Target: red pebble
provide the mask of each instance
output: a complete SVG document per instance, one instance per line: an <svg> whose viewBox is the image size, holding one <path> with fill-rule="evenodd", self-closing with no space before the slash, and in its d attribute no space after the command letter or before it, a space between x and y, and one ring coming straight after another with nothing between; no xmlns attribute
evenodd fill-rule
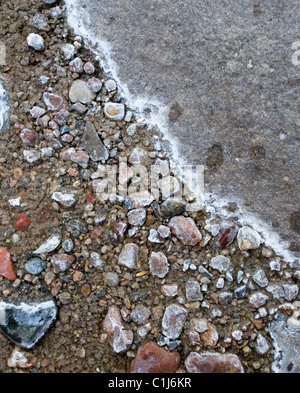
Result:
<svg viewBox="0 0 300 393"><path fill-rule="evenodd" d="M229 226L231 227L226 227L221 229L219 238L218 239L216 243L217 247L222 248L224 248L231 244L235 238L238 232L238 228L234 226Z"/></svg>
<svg viewBox="0 0 300 393"><path fill-rule="evenodd" d="M179 366L181 357L178 352L169 352L164 349L160 347L154 342L148 342L140 347L135 358L132 363L130 371L132 373L174 373Z"/></svg>
<svg viewBox="0 0 300 393"><path fill-rule="evenodd" d="M19 216L19 217L15 224L15 228L22 231L26 231L29 227L31 225L31 221L27 215L23 213Z"/></svg>
<svg viewBox="0 0 300 393"><path fill-rule="evenodd" d="M16 276L13 269L13 264L12 262L10 253L4 248L0 248L0 275L1 275L10 280L13 281L16 279Z"/></svg>

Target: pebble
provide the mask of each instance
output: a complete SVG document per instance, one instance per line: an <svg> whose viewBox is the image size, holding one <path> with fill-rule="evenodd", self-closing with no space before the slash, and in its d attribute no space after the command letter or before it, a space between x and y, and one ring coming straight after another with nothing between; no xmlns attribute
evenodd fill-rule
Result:
<svg viewBox="0 0 300 393"><path fill-rule="evenodd" d="M149 261L149 268L152 275L161 278L163 278L168 274L169 270L169 265L167 257L161 252L152 252Z"/></svg>
<svg viewBox="0 0 300 393"><path fill-rule="evenodd" d="M88 80L87 83L89 87L94 93L98 93L101 90L102 86L102 82L97 78L93 77Z"/></svg>
<svg viewBox="0 0 300 393"><path fill-rule="evenodd" d="M174 373L178 368L180 364L181 357L178 352L170 352L160 347L154 342L149 342L139 347L137 354L131 365L130 370L131 373Z"/></svg>
<svg viewBox="0 0 300 393"><path fill-rule="evenodd" d="M255 347L256 352L261 355L265 355L270 350L270 346L268 342L265 338L261 333L259 333L256 340Z"/></svg>
<svg viewBox="0 0 300 393"><path fill-rule="evenodd" d="M164 286L163 284L161 289L163 293L167 296L172 297L176 296L178 293L178 285L176 284L165 284Z"/></svg>
<svg viewBox="0 0 300 393"><path fill-rule="evenodd" d="M185 366L189 374L190 373L216 373L220 374L229 373L245 373L241 362L237 356L233 354L225 354L223 355L216 352L205 352L199 353L195 352L191 352L188 356L185 362Z"/></svg>
<svg viewBox="0 0 300 393"><path fill-rule="evenodd" d="M25 269L28 273L36 276L38 275L45 270L47 266L46 262L41 259L37 257L30 259L25 265Z"/></svg>
<svg viewBox="0 0 300 393"><path fill-rule="evenodd" d="M154 199L152 195L146 190L142 191L141 191L130 194L129 196L133 204L134 209L135 208L139 208L143 207L148 206L152 203Z"/></svg>
<svg viewBox="0 0 300 393"><path fill-rule="evenodd" d="M102 270L105 268L105 261L102 260L100 256L97 252L93 252L90 254L91 262L91 266L98 268Z"/></svg>
<svg viewBox="0 0 300 393"><path fill-rule="evenodd" d="M139 257L139 248L136 244L132 243L127 243L123 248L119 256L119 264L124 266L130 269L138 269L140 268Z"/></svg>
<svg viewBox="0 0 300 393"><path fill-rule="evenodd" d="M149 158L148 152L143 149L139 147L135 147L132 152L128 160L130 164L135 165L145 165L147 162Z"/></svg>
<svg viewBox="0 0 300 393"><path fill-rule="evenodd" d="M94 100L95 96L95 94L86 82L81 80L77 80L75 81L74 81L70 89L69 94L69 98L72 103L81 102L82 104L86 104L90 103Z"/></svg>
<svg viewBox="0 0 300 393"><path fill-rule="evenodd" d="M23 155L26 161L31 164L37 163L40 160L41 156L39 152L34 150L23 150Z"/></svg>
<svg viewBox="0 0 300 393"><path fill-rule="evenodd" d="M8 367L26 369L34 367L36 365L38 358L34 355L20 348L16 347L11 354L7 360L7 363Z"/></svg>
<svg viewBox="0 0 300 393"><path fill-rule="evenodd" d="M248 287L246 285L242 285L244 286L241 286L237 288L236 288L234 292L237 299L239 299L246 298L248 294Z"/></svg>
<svg viewBox="0 0 300 393"><path fill-rule="evenodd" d="M43 0L45 4L51 5L52 4L56 3L57 0Z"/></svg>
<svg viewBox="0 0 300 393"><path fill-rule="evenodd" d="M253 275L253 279L259 286L263 288L267 286L269 282L264 271L260 269Z"/></svg>
<svg viewBox="0 0 300 393"><path fill-rule="evenodd" d="M84 151L77 151L71 154L71 161L75 162L76 163L82 167L85 168L89 167L88 166L89 158L90 158L88 154Z"/></svg>
<svg viewBox="0 0 300 393"><path fill-rule="evenodd" d="M112 92L112 91L116 90L117 86L116 82L114 80L110 79L105 82L105 87L108 92Z"/></svg>
<svg viewBox="0 0 300 393"><path fill-rule="evenodd" d="M195 245L201 241L202 236L193 219L189 217L179 216L171 218L169 225L172 235L176 236L179 239L185 244L190 245Z"/></svg>
<svg viewBox="0 0 300 393"><path fill-rule="evenodd" d="M253 229L249 227L246 226L241 228L240 227L237 237L239 249L244 250L257 249L263 241L260 235Z"/></svg>
<svg viewBox="0 0 300 393"><path fill-rule="evenodd" d="M26 214L22 213L17 220L15 224L15 228L19 230L24 231L28 230L31 224L31 220L30 219Z"/></svg>
<svg viewBox="0 0 300 393"><path fill-rule="evenodd" d="M41 254L51 252L55 250L59 245L61 241L61 236L59 235L53 234L43 243L42 244L37 250L33 251L34 254Z"/></svg>
<svg viewBox="0 0 300 393"><path fill-rule="evenodd" d="M47 331L52 323L57 318L57 308L54 300L36 302L30 301L14 302L14 303L3 301L0 302L0 330L13 342L22 348L29 349L33 347Z"/></svg>
<svg viewBox="0 0 300 393"><path fill-rule="evenodd" d="M178 215L182 213L186 210L186 206L187 206L186 202L180 199L174 198L169 198L164 202L160 205L159 210L161 214L165 217L169 218Z"/></svg>
<svg viewBox="0 0 300 393"><path fill-rule="evenodd" d="M57 113L56 114L54 118L55 122L61 126L65 125L69 117L69 113L66 109L62 109Z"/></svg>
<svg viewBox="0 0 300 393"><path fill-rule="evenodd" d="M202 295L200 286L199 282L189 280L191 281L187 281L185 289L186 291L186 297L187 301L191 302L204 300L203 299L203 295Z"/></svg>
<svg viewBox="0 0 300 393"><path fill-rule="evenodd" d="M17 278L14 271L13 264L10 253L4 248L2 246L0 249L0 275L12 281L13 281Z"/></svg>
<svg viewBox="0 0 300 393"><path fill-rule="evenodd" d="M170 228L164 225L160 225L157 231L160 237L166 239L164 238L168 238L171 234Z"/></svg>
<svg viewBox="0 0 300 393"><path fill-rule="evenodd" d="M219 255L211 259L211 261L209 265L210 266L214 269L217 270L222 273L227 272L228 270L231 266L231 262L229 258L222 255Z"/></svg>
<svg viewBox="0 0 300 393"><path fill-rule="evenodd" d="M70 252L72 251L74 247L74 243L73 243L72 239L67 239L62 242L62 247L66 252Z"/></svg>
<svg viewBox="0 0 300 393"><path fill-rule="evenodd" d="M250 304L254 306L255 308L259 308L263 306L268 301L269 297L262 293L258 292L250 296L249 300Z"/></svg>
<svg viewBox="0 0 300 393"><path fill-rule="evenodd" d="M128 216L127 214L129 224L135 226L141 226L145 223L146 217L146 209L142 208L138 209L134 209L128 212Z"/></svg>
<svg viewBox="0 0 300 393"><path fill-rule="evenodd" d="M45 49L44 41L43 37L41 35L33 33L30 33L27 38L27 43L29 47L31 47L37 51L41 51Z"/></svg>
<svg viewBox="0 0 300 393"><path fill-rule="evenodd" d="M104 108L104 112L107 117L112 120L119 121L123 120L123 119L125 115L125 108L123 104L114 103L112 102L108 102L110 103L106 103Z"/></svg>
<svg viewBox="0 0 300 393"><path fill-rule="evenodd" d="M203 342L205 346L215 347L217 344L219 339L219 335L214 325L209 322L205 319L203 319L193 318L190 322L190 329L200 334L200 337Z"/></svg>
<svg viewBox="0 0 300 393"><path fill-rule="evenodd" d="M69 67L71 72L76 73L82 73L83 71L83 63L81 59L77 57L69 63Z"/></svg>
<svg viewBox="0 0 300 393"><path fill-rule="evenodd" d="M95 162L104 160L105 161L108 159L109 155L107 149L102 142L92 122L87 122L85 126L84 132L81 140L81 144L84 149L87 150L92 161L96 161Z"/></svg>
<svg viewBox="0 0 300 393"><path fill-rule="evenodd" d="M110 306L103 322L103 328L104 332L108 334L108 341L110 345L115 353L121 353L126 351L132 346L134 336L133 333L122 320L121 314L119 308L116 306Z"/></svg>
<svg viewBox="0 0 300 393"><path fill-rule="evenodd" d="M45 109L38 106L34 106L30 111L31 116L35 119L37 119L44 115L46 112L46 110Z"/></svg>
<svg viewBox="0 0 300 393"><path fill-rule="evenodd" d="M167 337L174 340L180 337L182 331L186 320L188 315L188 310L184 307L176 303L175 303L168 306L165 311L162 322L162 333Z"/></svg>
<svg viewBox="0 0 300 393"><path fill-rule="evenodd" d="M57 273L64 272L70 268L71 264L75 261L75 257L71 255L65 254L55 254L51 259L51 263L54 269L54 272Z"/></svg>
<svg viewBox="0 0 300 393"><path fill-rule="evenodd" d="M46 92L43 94L43 98L45 105L46 105L48 110L53 111L57 111L62 108L62 107L64 104L63 98L59 96L51 93Z"/></svg>
<svg viewBox="0 0 300 393"><path fill-rule="evenodd" d="M37 14L30 18L29 22L30 26L31 26L39 30L43 30L45 31L49 30L49 27L45 15L41 14Z"/></svg>
<svg viewBox="0 0 300 393"><path fill-rule="evenodd" d="M149 236L148 235L148 240L153 243L162 244L166 241L159 235L159 233L154 229L150 229Z"/></svg>
<svg viewBox="0 0 300 393"><path fill-rule="evenodd" d="M219 236L216 243L217 247L221 248L225 248L229 246L234 240L238 232L238 228L234 226L229 226L222 228L220 231Z"/></svg>
<svg viewBox="0 0 300 393"><path fill-rule="evenodd" d="M106 281L108 286L111 287L115 287L119 285L120 279L118 274L114 272L107 272L106 275Z"/></svg>
<svg viewBox="0 0 300 393"><path fill-rule="evenodd" d="M52 196L52 199L58 202L64 207L69 208L73 206L76 202L74 195L75 194L70 193L56 192L54 192Z"/></svg>
<svg viewBox="0 0 300 393"><path fill-rule="evenodd" d="M132 320L136 323L140 325L144 325L147 321L149 318L151 314L150 310L144 306L139 304L140 305L137 305L131 313L130 315Z"/></svg>
<svg viewBox="0 0 300 393"><path fill-rule="evenodd" d="M88 74L93 74L95 72L95 68L93 64L90 62L86 62L83 68L85 73Z"/></svg>
<svg viewBox="0 0 300 393"><path fill-rule="evenodd" d="M76 53L76 49L74 45L69 43L62 45L61 48L62 51L66 60L70 60L75 54Z"/></svg>
<svg viewBox="0 0 300 393"><path fill-rule="evenodd" d="M284 291L284 295L286 300L291 301L295 299L298 295L299 291L299 289L298 285L294 284L283 284L282 286Z"/></svg>

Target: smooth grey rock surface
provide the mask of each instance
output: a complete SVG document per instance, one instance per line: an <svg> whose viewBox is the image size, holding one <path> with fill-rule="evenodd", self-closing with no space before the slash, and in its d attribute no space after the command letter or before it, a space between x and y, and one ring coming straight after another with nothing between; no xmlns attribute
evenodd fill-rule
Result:
<svg viewBox="0 0 300 393"><path fill-rule="evenodd" d="M87 122L84 131L81 142L82 146L89 154L90 158L94 161L107 160L109 156L108 152L106 148L103 144L92 122Z"/></svg>

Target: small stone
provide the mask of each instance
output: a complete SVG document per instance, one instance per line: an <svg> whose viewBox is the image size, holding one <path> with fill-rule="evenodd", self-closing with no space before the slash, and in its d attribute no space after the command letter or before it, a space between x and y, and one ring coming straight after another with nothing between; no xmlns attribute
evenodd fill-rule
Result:
<svg viewBox="0 0 300 393"><path fill-rule="evenodd" d="M90 158L94 161L99 161L103 160L105 161L107 160L109 156L108 152L106 148L102 142L92 122L87 122L84 131L81 141L82 146L89 154Z"/></svg>
<svg viewBox="0 0 300 393"><path fill-rule="evenodd" d="M86 62L84 66L84 72L87 74L93 74L95 72L95 68L93 64L90 62Z"/></svg>
<svg viewBox="0 0 300 393"><path fill-rule="evenodd" d="M271 263L269 264L271 271L278 271L278 273L281 269L281 265L279 261L274 260L269 262Z"/></svg>
<svg viewBox="0 0 300 393"><path fill-rule="evenodd" d="M222 354L211 352L203 352L201 353L191 352L188 356L185 362L186 369L190 373L216 373L220 374L225 373L245 373L241 362L237 356L233 354Z"/></svg>
<svg viewBox="0 0 300 393"><path fill-rule="evenodd" d="M104 331L108 334L109 343L115 353L121 353L127 351L131 346L133 342L133 337L134 339L133 333L122 320L121 314L119 308L116 306L112 306L109 308L103 323L103 327Z"/></svg>
<svg viewBox="0 0 300 393"><path fill-rule="evenodd" d="M119 285L120 279L118 274L114 272L110 272L106 273L106 281L108 286L111 287L115 287Z"/></svg>
<svg viewBox="0 0 300 393"><path fill-rule="evenodd" d="M172 235L176 236L179 239L185 244L190 245L195 245L201 241L202 237L202 236L195 223L193 219L189 217L187 218L183 216L176 216L171 219L169 224L171 231Z"/></svg>
<svg viewBox="0 0 300 393"><path fill-rule="evenodd" d="M169 352L159 346L153 342L148 342L139 348L136 356L131 365L130 372L133 373L173 373L179 368L181 358L179 352Z"/></svg>
<svg viewBox="0 0 300 393"><path fill-rule="evenodd" d="M15 224L15 228L19 230L24 231L28 230L31 224L31 220L29 218L26 214L22 213L17 220Z"/></svg>
<svg viewBox="0 0 300 393"><path fill-rule="evenodd" d="M26 161L31 164L37 163L40 160L41 156L39 152L34 150L24 150L23 153L23 155Z"/></svg>
<svg viewBox="0 0 300 393"><path fill-rule="evenodd" d="M273 298L285 298L284 291L281 285L278 285L274 284L266 287L266 291L267 291L273 295Z"/></svg>
<svg viewBox="0 0 300 393"><path fill-rule="evenodd" d="M89 160L89 155L84 151L77 151L71 154L71 160L79 165L84 168L87 168Z"/></svg>
<svg viewBox="0 0 300 393"><path fill-rule="evenodd" d="M71 72L76 73L82 73L83 71L83 63L81 59L77 57L69 63L69 67Z"/></svg>
<svg viewBox="0 0 300 393"><path fill-rule="evenodd" d="M157 231L160 237L166 239L164 238L168 238L171 234L170 228L164 225L160 225Z"/></svg>
<svg viewBox="0 0 300 393"><path fill-rule="evenodd" d="M59 245L61 240L61 237L62 236L53 234L43 243L42 244L37 250L33 251L34 254L41 254L50 252L55 250Z"/></svg>
<svg viewBox="0 0 300 393"><path fill-rule="evenodd" d="M45 270L47 266L46 262L37 257L30 259L25 265L25 269L28 273L33 275L36 276L40 274L41 272Z"/></svg>
<svg viewBox="0 0 300 393"><path fill-rule="evenodd" d="M220 231L218 239L216 243L217 247L221 248L225 248L231 244L234 240L238 232L238 228L234 226L229 226L222 228Z"/></svg>
<svg viewBox="0 0 300 393"><path fill-rule="evenodd" d="M102 260L100 256L97 252L92 252L90 256L91 260L91 266L92 266L101 270L104 270L105 266L105 261Z"/></svg>
<svg viewBox="0 0 300 393"><path fill-rule="evenodd" d="M112 120L119 121L123 120L123 119L125 115L125 108L123 104L114 103L112 102L108 102L110 103L106 103L104 108L104 112L107 117Z"/></svg>
<svg viewBox="0 0 300 393"><path fill-rule="evenodd" d="M24 146L29 147L33 147L39 145L40 141L39 134L36 132L32 130L28 129L23 129L20 134L20 137Z"/></svg>
<svg viewBox="0 0 300 393"><path fill-rule="evenodd" d="M78 271L78 270L74 272L73 277L73 281L75 282L79 282L83 280L84 278L84 273L80 271Z"/></svg>
<svg viewBox="0 0 300 393"><path fill-rule="evenodd" d="M294 284L284 284L282 285L284 292L284 296L286 300L290 301L294 300L297 296L299 292L299 288L298 285Z"/></svg>
<svg viewBox="0 0 300 393"><path fill-rule="evenodd" d="M140 325L142 325L146 323L146 322L149 318L151 314L150 310L144 306L142 305L137 305L131 313L130 315L132 320L136 323Z"/></svg>
<svg viewBox="0 0 300 393"><path fill-rule="evenodd" d="M41 51L45 48L44 44L44 40L42 36L38 34L32 33L30 33L27 38L27 43L29 47L31 47L37 51Z"/></svg>
<svg viewBox="0 0 300 393"><path fill-rule="evenodd" d="M55 192L54 192L52 196L52 199L58 202L64 207L69 208L73 206L76 202L75 197L74 199L74 194L69 193Z"/></svg>
<svg viewBox="0 0 300 393"><path fill-rule="evenodd" d="M162 323L162 333L167 337L171 339L176 339L180 336L186 320L188 314L188 310L182 306L178 304L174 303L166 308L163 318Z"/></svg>
<svg viewBox="0 0 300 393"><path fill-rule="evenodd" d="M49 27L45 15L41 14L37 14L30 18L29 22L30 26L31 26L39 30L49 31Z"/></svg>
<svg viewBox="0 0 300 393"><path fill-rule="evenodd" d="M51 263L54 269L54 272L57 273L64 272L70 268L71 264L75 261L75 257L71 255L65 254L55 254L51 259Z"/></svg>
<svg viewBox="0 0 300 393"><path fill-rule="evenodd" d="M164 278L167 274L169 271L169 265L167 257L161 252L152 252L149 261L149 268L152 275L160 278Z"/></svg>
<svg viewBox="0 0 300 393"><path fill-rule="evenodd" d="M169 218L178 215L182 213L186 210L187 205L185 201L175 198L170 198L163 202L160 206L159 210L162 216Z"/></svg>
<svg viewBox="0 0 300 393"><path fill-rule="evenodd" d="M203 319L193 318L190 322L190 326L191 330L200 333L200 337L203 342L205 346L215 347L217 344L219 339L219 335L214 325L210 323L205 319Z"/></svg>
<svg viewBox="0 0 300 393"><path fill-rule="evenodd" d="M238 286L234 292L237 299L241 299L247 297L248 293L248 289L246 285L244 285L239 287Z"/></svg>
<svg viewBox="0 0 300 393"><path fill-rule="evenodd" d="M110 79L105 82L105 87L108 92L110 92L116 90L117 86L116 82L114 80Z"/></svg>
<svg viewBox="0 0 300 393"><path fill-rule="evenodd" d="M193 302L194 301L199 301L203 300L203 296L201 292L200 284L196 281L188 281L186 284L186 297L187 301Z"/></svg>
<svg viewBox="0 0 300 393"><path fill-rule="evenodd" d="M73 105L72 105L71 109L72 109L76 111L80 114L84 114L88 109L88 107L79 102L77 102Z"/></svg>
<svg viewBox="0 0 300 393"><path fill-rule="evenodd" d="M225 272L227 272L231 265L231 263L230 259L222 255L219 255L211 259L211 261L209 265L210 266L214 269L217 270L222 273Z"/></svg>
<svg viewBox="0 0 300 393"><path fill-rule="evenodd" d="M132 243L127 243L123 248L120 254L119 259L119 264L123 265L130 269L138 269L140 268L139 257L139 248L136 244Z"/></svg>
<svg viewBox="0 0 300 393"><path fill-rule="evenodd" d="M79 233L87 233L88 231L87 227L85 223L79 220L73 219L68 222L68 223L71 227L76 229Z"/></svg>
<svg viewBox="0 0 300 393"><path fill-rule="evenodd" d="M81 292L84 297L88 297L91 292L91 288L89 284L88 283L84 283L86 284L83 284L81 288Z"/></svg>
<svg viewBox="0 0 300 393"><path fill-rule="evenodd" d="M8 359L7 362L8 367L15 368L27 369L35 366L38 360L36 356L31 353L27 352L20 348L16 347L11 354Z"/></svg>
<svg viewBox="0 0 300 393"><path fill-rule="evenodd" d="M250 296L249 300L250 304L254 306L255 308L259 308L263 306L266 303L269 298L268 296L263 294L263 293L258 292Z"/></svg>
<svg viewBox="0 0 300 393"><path fill-rule="evenodd" d="M74 81L70 89L69 94L70 101L74 103L79 102L83 103L81 104L86 104L91 103L94 99L95 98L95 94L91 89L87 83L81 80L77 80L75 81Z"/></svg>
<svg viewBox="0 0 300 393"><path fill-rule="evenodd" d="M260 235L253 229L249 227L245 226L240 229L237 236L238 244L239 248L242 250L257 249L263 241Z"/></svg>
<svg viewBox="0 0 300 393"><path fill-rule="evenodd" d="M70 293L66 292L63 292L58 295L58 297L60 302L64 305L70 304L72 302L72 298Z"/></svg>
<svg viewBox="0 0 300 393"><path fill-rule="evenodd" d="M102 87L102 82L98 79L94 77L90 79L87 82L88 85L93 92L96 93L100 91Z"/></svg>
<svg viewBox="0 0 300 393"><path fill-rule="evenodd" d="M130 164L135 165L145 165L147 162L149 158L148 152L143 149L142 149L139 147L135 147L132 152L128 160Z"/></svg>
<svg viewBox="0 0 300 393"><path fill-rule="evenodd" d="M150 234L149 232L148 240L153 243L163 244L165 241L158 233L155 229L150 229Z"/></svg>
<svg viewBox="0 0 300 393"><path fill-rule="evenodd" d="M166 296L173 297L177 295L178 293L178 285L176 284L166 284L161 287L162 291Z"/></svg>
<svg viewBox="0 0 300 393"><path fill-rule="evenodd" d="M44 115L46 112L46 110L45 109L38 106L34 106L30 111L31 116L35 119L37 119Z"/></svg>
<svg viewBox="0 0 300 393"><path fill-rule="evenodd" d="M57 308L54 300L46 300L48 301L34 302L26 302L24 301L16 303L2 301L0 304L0 330L13 342L23 348L29 349L33 347L47 331L52 323L56 319L57 313Z"/></svg>
<svg viewBox="0 0 300 393"><path fill-rule="evenodd" d="M264 271L262 270L258 270L253 276L253 280L261 287L263 288L267 286L269 282Z"/></svg>
<svg viewBox="0 0 300 393"><path fill-rule="evenodd" d="M67 110L63 109L62 109L57 113L56 114L54 118L55 122L61 126L65 125L69 117L69 112Z"/></svg>
<svg viewBox="0 0 300 393"><path fill-rule="evenodd" d="M135 208L139 208L143 207L148 206L152 203L154 199L152 195L146 190L142 191L141 191L130 194L129 196L132 201L134 209Z"/></svg>
<svg viewBox="0 0 300 393"><path fill-rule="evenodd" d="M43 95L43 99L48 110L53 111L57 111L63 107L64 103L63 99L60 96L46 92Z"/></svg>
<svg viewBox="0 0 300 393"><path fill-rule="evenodd" d="M72 44L69 43L62 45L61 49L64 55L66 60L69 60L75 55L76 51L75 46Z"/></svg>
<svg viewBox="0 0 300 393"><path fill-rule="evenodd" d="M256 340L255 347L256 352L261 355L265 355L270 349L270 346L268 342L261 333L259 333Z"/></svg>
<svg viewBox="0 0 300 393"><path fill-rule="evenodd" d="M12 281L14 281L16 278L13 267L13 264L10 253L4 248L0 248L0 275ZM1 321L1 317L0 319Z"/></svg>
<svg viewBox="0 0 300 393"><path fill-rule="evenodd" d="M129 212L127 216L128 217L128 221L130 225L138 226L142 226L145 222L146 218L146 209L142 208L138 209L134 209L130 211Z"/></svg>
<svg viewBox="0 0 300 393"><path fill-rule="evenodd" d="M62 248L67 252L71 252L72 251L74 247L74 243L73 243L72 239L67 239L65 240L64 240L62 244Z"/></svg>
<svg viewBox="0 0 300 393"><path fill-rule="evenodd" d="M231 301L233 296L231 293L227 292L223 292L219 294L219 300L220 304L225 305L230 304Z"/></svg>

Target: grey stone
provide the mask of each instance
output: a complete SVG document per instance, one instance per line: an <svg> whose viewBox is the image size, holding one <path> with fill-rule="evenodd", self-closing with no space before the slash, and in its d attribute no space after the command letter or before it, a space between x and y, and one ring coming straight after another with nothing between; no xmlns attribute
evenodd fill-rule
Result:
<svg viewBox="0 0 300 393"><path fill-rule="evenodd" d="M233 295L231 293L227 292L223 292L219 294L219 300L220 304L225 305L230 303L232 299Z"/></svg>
<svg viewBox="0 0 300 393"><path fill-rule="evenodd" d="M90 88L86 82L81 80L77 80L72 83L69 93L69 98L72 103L81 102L82 104L86 104L91 103L94 99L95 98L95 94Z"/></svg>
<svg viewBox="0 0 300 393"><path fill-rule="evenodd" d="M47 18L42 14L37 14L30 18L29 22L30 26L31 26L39 30L49 31L49 28L47 21Z"/></svg>
<svg viewBox="0 0 300 393"><path fill-rule="evenodd" d="M253 279L259 286L263 288L267 286L269 282L264 271L260 269L253 275Z"/></svg>
<svg viewBox="0 0 300 393"><path fill-rule="evenodd" d="M65 240L64 240L62 244L62 248L67 252L71 252L72 251L74 247L74 243L73 243L72 239L67 239Z"/></svg>
<svg viewBox="0 0 300 393"><path fill-rule="evenodd" d="M238 245L241 250L245 250L254 249L258 248L262 242L262 238L261 237L255 230L249 227L245 226L245 227L240 228L237 237Z"/></svg>
<svg viewBox="0 0 300 393"><path fill-rule="evenodd" d="M138 209L134 209L128 212L128 221L130 225L138 226L142 226L145 222L146 218L146 209L142 208Z"/></svg>
<svg viewBox="0 0 300 393"><path fill-rule="evenodd" d="M41 259L37 257L30 259L25 265L25 270L29 273L33 275L38 275L43 271L45 270L47 266L46 262Z"/></svg>
<svg viewBox="0 0 300 393"><path fill-rule="evenodd" d="M137 269L140 267L139 258L139 248L136 244L132 243L127 243L123 248L119 256L119 264L125 266L130 269Z"/></svg>
<svg viewBox="0 0 300 393"><path fill-rule="evenodd" d="M188 310L184 307L178 304L174 303L166 308L163 318L162 323L162 333L170 339L176 339L180 336L184 326L186 320L188 315Z"/></svg>
<svg viewBox="0 0 300 393"><path fill-rule="evenodd" d="M26 301L15 303L4 301L0 302L0 330L13 342L23 348L30 349L42 338L52 323L56 319L57 313L57 308L54 300L46 300L48 301L34 302L30 302Z"/></svg>
<svg viewBox="0 0 300 393"><path fill-rule="evenodd" d="M114 272L108 272L107 271L106 276L107 285L111 287L115 287L119 285L120 279L118 274Z"/></svg>
<svg viewBox="0 0 300 393"><path fill-rule="evenodd" d="M262 307L267 301L269 298L268 296L262 293L258 292L250 296L249 300L250 304L254 306L256 308Z"/></svg>
<svg viewBox="0 0 300 393"><path fill-rule="evenodd" d="M42 244L37 250L33 251L33 254L41 254L50 252L55 250L59 245L61 241L61 236L58 234L53 234L43 243Z"/></svg>
<svg viewBox="0 0 300 393"><path fill-rule="evenodd" d="M222 255L219 255L211 259L211 261L209 265L210 266L214 269L217 270L222 273L227 271L230 267L231 266L231 262L229 258Z"/></svg>
<svg viewBox="0 0 300 393"><path fill-rule="evenodd" d="M270 349L270 346L268 342L264 336L260 333L259 333L256 340L255 347L256 352L261 355L265 355Z"/></svg>
<svg viewBox="0 0 300 393"><path fill-rule="evenodd" d="M161 214L165 217L169 218L180 214L184 212L186 208L187 205L185 201L175 198L169 198L164 202L160 205L159 210Z"/></svg>
<svg viewBox="0 0 300 393"><path fill-rule="evenodd" d="M8 96L6 91L5 91L0 82L0 131L1 133L5 133L9 131L10 127L10 109Z"/></svg>
<svg viewBox="0 0 300 393"><path fill-rule="evenodd" d="M169 265L167 257L161 252L152 252L149 261L149 268L152 275L161 278L163 278L168 274L169 270Z"/></svg>
<svg viewBox="0 0 300 393"><path fill-rule="evenodd" d="M203 300L203 295L202 295L200 286L199 282L195 281L188 281L186 284L186 297L187 301L199 301Z"/></svg>
<svg viewBox="0 0 300 393"><path fill-rule="evenodd" d="M31 47L37 51L41 51L45 48L44 44L44 40L42 36L38 34L32 33L30 33L27 38L27 43L29 47Z"/></svg>
<svg viewBox="0 0 300 393"><path fill-rule="evenodd" d="M102 160L106 161L109 157L108 151L102 142L92 122L87 122L84 131L81 141L82 148L84 149L88 152L90 157L92 161L100 161Z"/></svg>
<svg viewBox="0 0 300 393"><path fill-rule="evenodd" d="M151 314L150 310L144 306L142 305L137 305L133 310L130 315L132 320L138 324L142 325L146 323L146 322L149 318Z"/></svg>
<svg viewBox="0 0 300 393"><path fill-rule="evenodd" d="M284 291L284 295L286 300L290 301L294 300L297 296L299 292L299 288L298 285L294 284L283 284L282 286Z"/></svg>
<svg viewBox="0 0 300 393"><path fill-rule="evenodd" d="M237 299L239 299L246 298L248 294L248 287L246 285L242 285L244 286L241 286L237 288L236 288L234 292Z"/></svg>

